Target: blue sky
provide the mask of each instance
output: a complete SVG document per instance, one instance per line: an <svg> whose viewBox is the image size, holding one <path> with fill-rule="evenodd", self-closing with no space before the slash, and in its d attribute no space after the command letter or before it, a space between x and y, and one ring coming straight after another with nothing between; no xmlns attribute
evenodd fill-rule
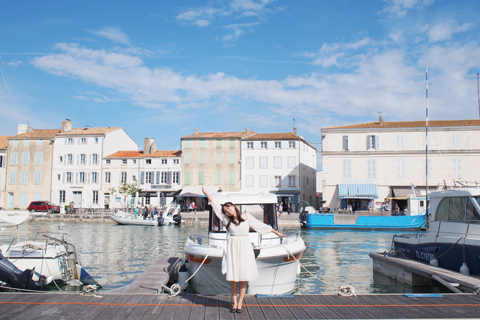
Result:
<svg viewBox="0 0 480 320"><path fill-rule="evenodd" d="M303 0L293 1L274 0L184 1L18 1L3 1L0 13L0 53L3 75L8 75L8 81L0 83L0 135L15 135L18 123L27 123L37 129L59 128L62 120L71 119L74 127L122 126L140 146L145 136L156 138L158 149L175 150L180 147L180 137L194 133L195 127L201 132L250 130L265 133L292 131L293 119L300 135L320 149L321 127L376 121L380 112L386 121L421 120L425 119L425 65L429 65L429 119L471 119L479 117L476 74L480 69L479 23L480 1L401 0L369 1L348 0L326 1Z"/></svg>

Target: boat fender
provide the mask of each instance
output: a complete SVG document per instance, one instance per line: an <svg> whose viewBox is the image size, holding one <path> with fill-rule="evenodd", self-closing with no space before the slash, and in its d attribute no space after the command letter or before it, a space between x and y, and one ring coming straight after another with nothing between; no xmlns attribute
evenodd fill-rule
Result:
<svg viewBox="0 0 480 320"><path fill-rule="evenodd" d="M434 258L429 261L430 265L437 267L439 267L439 263L437 259L435 258Z"/></svg>
<svg viewBox="0 0 480 320"><path fill-rule="evenodd" d="M180 268L178 272L178 282L182 290L184 290L188 288L188 282L185 281L188 279L188 271L184 263Z"/></svg>
<svg viewBox="0 0 480 320"><path fill-rule="evenodd" d="M466 263L463 263L460 269L460 273L468 276L470 275L470 270L468 266L467 267Z"/></svg>

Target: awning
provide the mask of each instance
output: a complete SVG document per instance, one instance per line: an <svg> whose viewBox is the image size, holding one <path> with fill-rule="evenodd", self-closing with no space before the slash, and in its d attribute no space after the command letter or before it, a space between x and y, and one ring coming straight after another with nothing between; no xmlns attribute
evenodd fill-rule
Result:
<svg viewBox="0 0 480 320"><path fill-rule="evenodd" d="M338 184L339 198L344 199L369 199L378 198L377 184Z"/></svg>
<svg viewBox="0 0 480 320"><path fill-rule="evenodd" d="M203 191L202 190L202 186L185 186L182 190L178 196L183 197L204 197ZM211 195L212 195L218 192L219 187L213 186L205 186L207 192Z"/></svg>
<svg viewBox="0 0 480 320"><path fill-rule="evenodd" d="M392 191L392 198L397 199L407 199L409 195L414 195L414 193L411 187L412 186L405 187L407 186L399 186L397 187L391 187Z"/></svg>

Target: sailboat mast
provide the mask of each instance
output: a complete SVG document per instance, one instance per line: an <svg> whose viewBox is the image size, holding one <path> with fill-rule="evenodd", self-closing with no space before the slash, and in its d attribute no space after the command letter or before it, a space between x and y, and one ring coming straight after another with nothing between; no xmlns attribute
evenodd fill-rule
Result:
<svg viewBox="0 0 480 320"><path fill-rule="evenodd" d="M426 195L425 200L426 210L428 210L428 128L429 124L428 105L428 63L426 66L426 141L426 164L425 168L426 190Z"/></svg>

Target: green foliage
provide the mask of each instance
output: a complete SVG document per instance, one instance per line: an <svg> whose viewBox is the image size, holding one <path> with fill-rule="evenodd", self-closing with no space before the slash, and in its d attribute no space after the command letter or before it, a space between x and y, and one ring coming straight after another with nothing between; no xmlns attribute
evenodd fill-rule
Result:
<svg viewBox="0 0 480 320"><path fill-rule="evenodd" d="M129 195L133 197L137 194L136 193L140 191L140 189L138 188L136 183L122 183L118 188L118 190L113 187L109 188L108 190L113 196L115 192L121 194L123 199L122 206L124 209L127 205L127 198Z"/></svg>

